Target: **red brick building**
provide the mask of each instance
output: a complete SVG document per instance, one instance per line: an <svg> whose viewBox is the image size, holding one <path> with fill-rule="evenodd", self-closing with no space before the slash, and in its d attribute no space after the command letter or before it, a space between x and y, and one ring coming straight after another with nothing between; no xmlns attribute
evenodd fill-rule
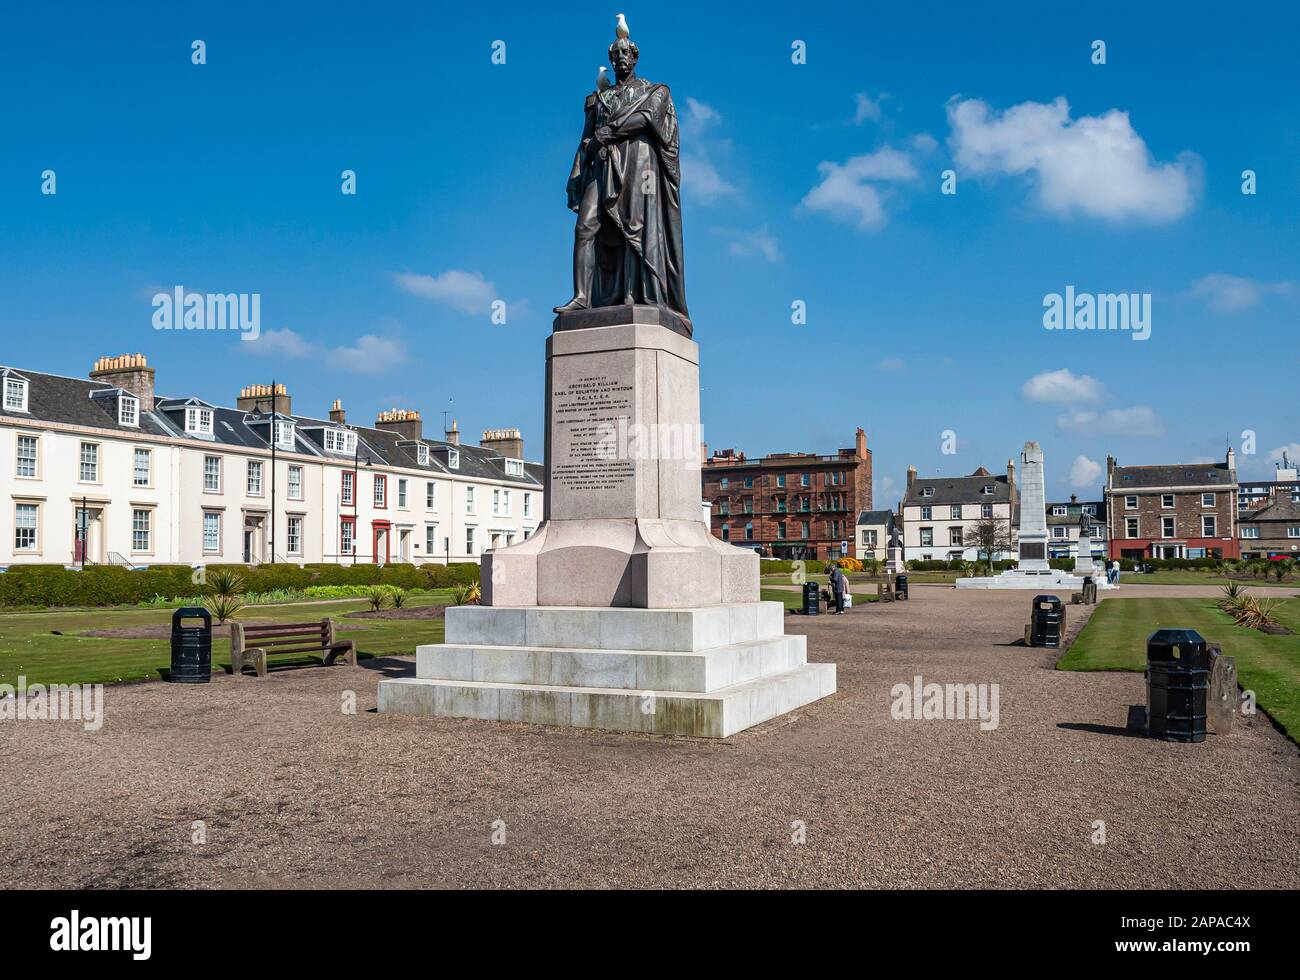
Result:
<svg viewBox="0 0 1300 980"><path fill-rule="evenodd" d="M1223 463L1120 467L1112 456L1107 459L1106 497L1110 544L1109 555L1113 558L1240 558L1236 524L1238 484L1233 450L1229 449Z"/></svg>
<svg viewBox="0 0 1300 980"><path fill-rule="evenodd" d="M857 428L854 447L839 450L836 455L781 453L750 459L732 449L717 451L702 465L703 499L711 505L711 530L716 536L738 546L752 548L769 557L822 559L839 556L842 542L846 542L852 555L857 513L872 509L872 462L863 428Z"/></svg>

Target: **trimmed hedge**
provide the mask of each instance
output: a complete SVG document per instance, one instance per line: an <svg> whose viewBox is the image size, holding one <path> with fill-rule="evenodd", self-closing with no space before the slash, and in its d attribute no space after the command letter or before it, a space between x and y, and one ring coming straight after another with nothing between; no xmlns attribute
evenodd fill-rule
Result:
<svg viewBox="0 0 1300 980"><path fill-rule="evenodd" d="M134 605L160 595L170 598L191 596L202 589L191 566L161 565L139 570L100 565L72 571L60 565L14 565L0 577L0 607L29 606L41 607ZM478 563L454 563L449 566L430 564L424 566L359 564L350 566L317 563L303 567L291 564L235 565L210 565L205 569L209 575L219 569L233 571L243 579L245 592L256 593L334 585L388 585L405 589L447 588L479 581Z"/></svg>

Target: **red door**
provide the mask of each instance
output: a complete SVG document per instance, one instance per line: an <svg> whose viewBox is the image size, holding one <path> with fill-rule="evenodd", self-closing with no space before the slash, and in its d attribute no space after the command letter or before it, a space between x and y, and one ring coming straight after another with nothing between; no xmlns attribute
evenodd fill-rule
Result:
<svg viewBox="0 0 1300 980"><path fill-rule="evenodd" d="M372 561L377 563L382 560L386 564L390 563L391 539L391 524L386 521L373 521L372 526Z"/></svg>

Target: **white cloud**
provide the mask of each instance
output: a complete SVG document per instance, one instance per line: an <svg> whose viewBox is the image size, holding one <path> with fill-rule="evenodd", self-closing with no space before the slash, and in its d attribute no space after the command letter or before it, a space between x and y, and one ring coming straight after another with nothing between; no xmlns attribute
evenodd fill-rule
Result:
<svg viewBox="0 0 1300 980"><path fill-rule="evenodd" d="M1211 309L1220 313L1237 313L1257 305L1266 294L1288 294L1292 285L1286 282L1266 283L1233 275L1214 273L1202 277L1191 284L1191 295L1205 300Z"/></svg>
<svg viewBox="0 0 1300 980"><path fill-rule="evenodd" d="M495 287L479 273L453 269L436 276L403 273L394 275L394 279L402 289L411 294L449 306L468 314L489 314L491 302L497 298Z"/></svg>
<svg viewBox="0 0 1300 980"><path fill-rule="evenodd" d="M1159 436L1166 432L1165 424L1150 406L1140 405L1122 409L1112 409L1102 412L1087 410L1076 410L1058 417L1057 424L1063 430L1095 434L1130 436Z"/></svg>
<svg viewBox="0 0 1300 980"><path fill-rule="evenodd" d="M1068 102L1062 96L1049 103L1025 102L999 114L981 99L951 100L946 108L951 131L949 142L959 167L969 174L1032 175L1039 204L1058 218L1076 214L1111 220L1137 219L1155 222L1175 221L1192 209L1201 171L1199 157L1184 151L1175 162L1157 163L1125 112L1113 108L1099 116L1083 116L1071 120Z"/></svg>
<svg viewBox="0 0 1300 980"><path fill-rule="evenodd" d="M1027 380L1022 387L1022 396L1027 400L1046 403L1090 402L1100 400L1105 394L1104 386L1096 379L1087 375L1076 375L1068 369L1061 369L1056 371L1044 371Z"/></svg>
<svg viewBox="0 0 1300 980"><path fill-rule="evenodd" d="M1096 484L1103 471L1101 464L1081 454L1076 457L1071 467L1070 474L1070 482L1073 487L1080 488Z"/></svg>
<svg viewBox="0 0 1300 980"><path fill-rule="evenodd" d="M328 355L329 362L334 368L365 374L378 374L392 369L405 360L406 353L405 346L399 339L368 334L357 338L353 345L333 348Z"/></svg>
<svg viewBox="0 0 1300 980"><path fill-rule="evenodd" d="M731 239L729 247L731 254L744 256L753 255L761 255L769 261L774 263L782 260L777 241L765 224L759 229L751 231L721 228L713 229L715 233L723 235Z"/></svg>
<svg viewBox="0 0 1300 980"><path fill-rule="evenodd" d="M897 502L897 485L894 479L890 477L883 477L877 483L873 493L873 508L878 509L892 509Z"/></svg>
<svg viewBox="0 0 1300 980"><path fill-rule="evenodd" d="M1284 453L1285 453L1291 466L1294 467L1300 466L1300 443L1292 442L1288 444L1269 451L1268 458L1269 462L1281 462Z"/></svg>
<svg viewBox="0 0 1300 980"><path fill-rule="evenodd" d="M681 136L684 148L681 155L681 177L683 189L699 202L707 204L736 193L736 188L725 180L712 160L711 154L718 151L725 152L729 147L728 141L711 139L706 133L721 124L722 116L709 105L691 97L686 97L686 110L680 121Z"/></svg>
<svg viewBox="0 0 1300 980"><path fill-rule="evenodd" d="M892 372L899 372L904 370L905 364L902 359L894 356L887 356L878 362L876 366L878 370Z"/></svg>
<svg viewBox="0 0 1300 980"><path fill-rule="evenodd" d="M877 230L887 223L884 201L888 193L869 181L889 183L918 181L919 176L911 158L902 152L886 146L871 153L850 158L842 164L824 161L817 166L822 180L806 194L801 203L808 210L825 214L838 221L853 222L862 230Z"/></svg>
<svg viewBox="0 0 1300 980"><path fill-rule="evenodd" d="M873 100L867 93L860 92L855 95L856 104L854 124L859 125L868 120L875 122L879 122L882 116L881 105L886 96L882 95Z"/></svg>
<svg viewBox="0 0 1300 980"><path fill-rule="evenodd" d="M314 346L294 330L286 329L264 331L255 339L239 345L239 349L246 353L262 355L277 355L288 358L300 358L310 356L314 350Z"/></svg>
<svg viewBox="0 0 1300 980"><path fill-rule="evenodd" d="M934 151L938 148L938 143L936 139L928 133L921 132L911 137L910 141L914 149L922 153L930 153Z"/></svg>

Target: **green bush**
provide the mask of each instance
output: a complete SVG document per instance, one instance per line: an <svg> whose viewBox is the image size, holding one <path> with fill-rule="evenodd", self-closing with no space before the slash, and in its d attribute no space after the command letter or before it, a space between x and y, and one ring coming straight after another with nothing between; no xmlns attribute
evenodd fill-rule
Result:
<svg viewBox="0 0 1300 980"><path fill-rule="evenodd" d="M159 565L137 570L116 566L97 565L73 571L61 565L13 565L0 576L0 607L28 606L39 607L136 605L159 596L170 598L193 596L203 585L195 580L195 570L185 565ZM476 584L479 579L479 564L466 562L449 565L388 565L382 568L368 562L349 566L323 564L300 566L291 564L233 565L208 565L204 571L208 579L223 570L242 577L244 590L250 594L294 592L322 586L364 586L377 585L407 589L431 589Z"/></svg>

